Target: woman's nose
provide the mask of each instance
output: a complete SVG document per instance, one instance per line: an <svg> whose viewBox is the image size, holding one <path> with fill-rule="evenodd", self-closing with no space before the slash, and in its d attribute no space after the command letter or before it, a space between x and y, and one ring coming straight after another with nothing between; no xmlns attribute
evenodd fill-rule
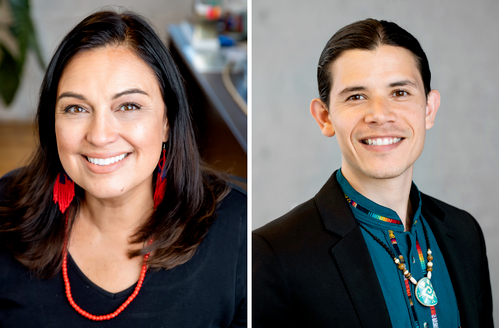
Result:
<svg viewBox="0 0 499 328"><path fill-rule="evenodd" d="M88 142L92 144L97 147L102 147L107 145L117 140L117 135L116 125L111 113L109 110L101 109L103 110L94 110L92 119L90 121L86 137Z"/></svg>

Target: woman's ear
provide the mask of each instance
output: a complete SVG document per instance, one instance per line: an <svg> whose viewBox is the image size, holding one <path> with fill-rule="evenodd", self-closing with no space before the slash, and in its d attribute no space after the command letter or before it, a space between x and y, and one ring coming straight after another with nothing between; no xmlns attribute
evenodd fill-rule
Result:
<svg viewBox="0 0 499 328"><path fill-rule="evenodd" d="M164 127L163 132L164 137L163 140L164 143L168 141L169 133L169 124L168 119L165 119Z"/></svg>

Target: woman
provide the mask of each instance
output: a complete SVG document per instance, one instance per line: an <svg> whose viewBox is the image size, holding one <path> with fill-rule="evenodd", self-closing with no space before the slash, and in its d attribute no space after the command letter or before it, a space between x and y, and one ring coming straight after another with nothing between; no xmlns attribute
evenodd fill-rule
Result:
<svg viewBox="0 0 499 328"><path fill-rule="evenodd" d="M37 117L40 144L30 164L0 179L0 327L83 327L99 325L109 327L237 327L246 326L246 200L244 194L228 186L219 176L203 168L198 152L182 80L170 55L151 27L137 15L127 12L121 14L105 11L88 16L63 39L49 65L41 89Z"/></svg>

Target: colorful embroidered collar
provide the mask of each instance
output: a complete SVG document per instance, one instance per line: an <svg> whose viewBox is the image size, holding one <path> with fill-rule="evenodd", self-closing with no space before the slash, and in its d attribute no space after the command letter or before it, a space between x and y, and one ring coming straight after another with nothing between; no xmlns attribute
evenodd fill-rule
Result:
<svg viewBox="0 0 499 328"><path fill-rule="evenodd" d="M351 206L352 211L356 214L355 217L364 224L371 227L380 229L397 231L400 232L404 231L404 227L400 218L396 212L386 207L380 205L370 200L355 190L345 178L342 174L341 169L337 171L336 176L337 180L345 195L346 199ZM417 223L421 213L421 200L419 192L416 186L412 184L410 195L410 200L413 205L417 203L417 207L414 210L414 217L413 226Z"/></svg>

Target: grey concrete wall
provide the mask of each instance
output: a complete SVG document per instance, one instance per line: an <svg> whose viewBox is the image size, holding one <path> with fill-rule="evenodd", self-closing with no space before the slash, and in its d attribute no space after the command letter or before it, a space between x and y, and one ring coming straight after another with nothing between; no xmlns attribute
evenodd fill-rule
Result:
<svg viewBox="0 0 499 328"><path fill-rule="evenodd" d="M421 191L468 211L476 217L485 233L495 300L495 313L499 313L499 257L496 252L499 247L499 210L496 204L499 193L499 147L494 139L499 127L499 66L497 59L499 48L499 2L493 0L463 1L447 0L437 1L347 0L307 1L285 0L253 0L253 161L252 165L253 187L253 229L283 214L296 205L312 197L341 162L341 156L335 138L324 138L308 110L311 99L317 97L316 68L319 56L326 42L338 29L351 22L369 17L394 21L409 31L420 41L428 56L433 77L431 86L440 91L442 99L435 126L427 133L425 150L415 165L414 181Z"/></svg>
<svg viewBox="0 0 499 328"><path fill-rule="evenodd" d="M91 13L101 8L123 8L135 11L143 15L152 23L163 40L167 37L166 28L168 24L180 23L184 19L190 16L192 12L193 0L116 0L112 1L104 0L31 0L31 12L44 58L47 63L62 39L74 26ZM33 119L36 110L39 89L44 73L37 64L35 56L30 54L24 70L23 78L19 89L13 102L8 108L0 101L0 121L29 121ZM8 17L7 1L3 1L0 7L0 20L5 21ZM0 37L6 37L0 33Z"/></svg>

